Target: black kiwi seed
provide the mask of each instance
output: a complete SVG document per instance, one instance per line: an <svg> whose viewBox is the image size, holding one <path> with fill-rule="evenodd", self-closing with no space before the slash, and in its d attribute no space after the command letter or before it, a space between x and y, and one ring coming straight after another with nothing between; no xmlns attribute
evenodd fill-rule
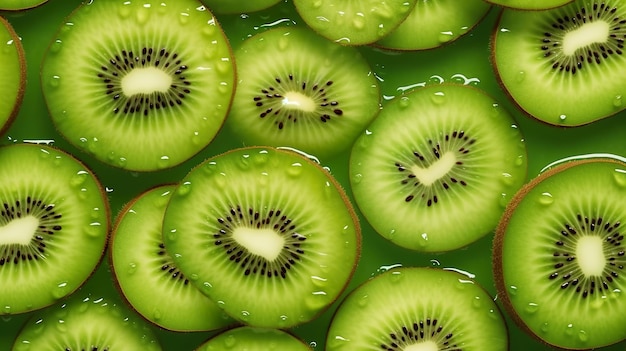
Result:
<svg viewBox="0 0 626 351"><path fill-rule="evenodd" d="M21 245L17 244L0 246L0 267L11 263L16 265L22 262L37 260L44 257L49 236L52 236L63 228L58 224L58 220L63 216L59 213L55 212L55 206L51 204L47 204L40 200L27 197L25 201L16 200L14 203L2 203L0 210L0 226L6 225L13 220L30 215L39 219L39 225L36 232L28 245Z"/></svg>
<svg viewBox="0 0 626 351"><path fill-rule="evenodd" d="M139 114L146 116L152 111L169 108L181 105L184 98L191 93L190 84L184 74L188 68L177 53L171 53L165 49L156 49L144 47L138 51L129 51L123 50L118 54L113 54L106 63L102 65L97 75L102 82L106 93L113 102L113 113L126 116ZM122 78L135 68L146 68L148 67L159 68L171 76L173 80L169 90L165 92L155 92L148 94L135 94L127 97L122 91Z"/></svg>
<svg viewBox="0 0 626 351"><path fill-rule="evenodd" d="M569 73L573 75L587 65L599 65L613 55L622 55L626 36L626 18L621 18L617 8L608 6L603 3L594 3L591 9L581 7L576 13L568 13L556 18L542 29L544 32L541 39L540 44L544 57L550 58L551 69ZM610 24L609 37L606 42L598 43L593 43L584 48L580 48L572 55L565 55L561 53L564 34L583 25L600 19Z"/></svg>
<svg viewBox="0 0 626 351"><path fill-rule="evenodd" d="M451 340L454 334L450 333L446 333L443 326L438 323L437 319L427 318L425 321L421 320L408 327L404 326L398 331L390 333L388 341L380 345L381 350L395 351L399 351L410 345L429 340L434 341L439 346L443 346L446 350L457 351L463 351L456 344L452 344Z"/></svg>
<svg viewBox="0 0 626 351"><path fill-rule="evenodd" d="M307 238L298 232L297 227L289 217L280 210L269 210L267 214L263 215L251 208L245 211L239 206L233 206L224 217L217 218L217 222L222 226L213 235L215 245L223 247L230 260L238 264L244 275L258 275L270 278L286 278L287 273L301 258L305 253L301 246ZM234 229L240 226L261 229L273 229L285 238L285 244L279 256L274 261L269 261L262 257L249 252L235 241L232 236Z"/></svg>
<svg viewBox="0 0 626 351"><path fill-rule="evenodd" d="M184 285L188 285L189 281L184 275L174 264L169 255L167 255L164 244L159 242L157 254L161 257L163 257L160 262L160 268L161 272L173 279L183 282Z"/></svg>

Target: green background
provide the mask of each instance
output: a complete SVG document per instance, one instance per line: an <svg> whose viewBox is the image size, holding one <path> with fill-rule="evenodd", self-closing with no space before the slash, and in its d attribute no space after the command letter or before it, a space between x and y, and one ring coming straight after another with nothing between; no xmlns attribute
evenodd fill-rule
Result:
<svg viewBox="0 0 626 351"><path fill-rule="evenodd" d="M581 127L565 129L544 125L525 116L510 103L498 85L489 62L489 36L495 26L499 9L494 8L472 33L445 47L424 52L402 53L386 53L370 47L359 48L369 61L373 71L380 80L384 102L414 87L438 80L470 83L489 92L513 113L527 141L529 165L529 178L535 176L547 164L567 157L595 153L626 155L626 123L624 113ZM156 184L178 181L195 165L207 158L243 144L227 129L222 130L213 143L194 158L173 169L143 174L133 173L111 168L96 161L69 145L55 132L44 104L39 82L39 68L46 48L63 20L82 1L78 0L51 0L41 7L20 13L4 14L22 38L28 63L28 78L26 95L19 116L0 142L6 144L28 140L53 141L53 144L76 155L93 169L105 187L115 216L123 204L142 191ZM420 254L397 247L383 239L362 219L363 235L363 247L362 256L353 279L347 291L354 289L360 283L394 265L413 266L434 266L458 269L475 275L475 279L494 296L495 292L491 270L491 234L464 249L443 254ZM291 2L283 2L269 10L244 16L234 15L217 17L235 48L248 36L273 26L303 24L295 12ZM325 334L337 302L326 313L311 323L295 328L293 332L318 350L323 350ZM162 331L155 329L165 350L193 349L210 337L213 333L177 333ZM118 300L107 264L103 262L95 274L78 293L99 295ZM0 350L8 350L17 333L30 314L0 318ZM523 333L507 318L510 334L511 350L550 350ZM322 161L349 192L348 153ZM626 343L623 342L604 350L623 350Z"/></svg>

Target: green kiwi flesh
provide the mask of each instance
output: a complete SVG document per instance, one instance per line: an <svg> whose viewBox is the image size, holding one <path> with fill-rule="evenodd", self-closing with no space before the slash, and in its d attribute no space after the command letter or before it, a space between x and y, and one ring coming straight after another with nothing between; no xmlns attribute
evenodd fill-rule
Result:
<svg viewBox="0 0 626 351"><path fill-rule="evenodd" d="M174 166L188 159L208 145L219 131L228 112L234 89L234 64L229 43L214 16L197 0L148 0L144 1L97 0L84 3L67 18L52 42L43 61L41 77L45 100L56 128L68 141L101 161L117 167L137 171L152 171Z"/></svg>
<svg viewBox="0 0 626 351"><path fill-rule="evenodd" d="M453 250L467 245L493 231L508 201L525 181L527 169L526 148L522 136L511 115L491 97L475 87L452 84L432 84L399 97L385 105L377 118L357 140L352 149L350 163L350 180L356 203L367 220L379 234L400 246L419 251L437 252Z"/></svg>
<svg viewBox="0 0 626 351"><path fill-rule="evenodd" d="M41 5L47 2L49 0L0 0L0 10L14 11L18 11L30 9Z"/></svg>
<svg viewBox="0 0 626 351"><path fill-rule="evenodd" d="M505 321L493 299L480 285L465 275L449 270L434 268L395 268L372 278L351 292L339 306L331 322L327 336L326 351L394 350L417 351L456 350L471 351L500 351L508 349L508 336Z"/></svg>
<svg viewBox="0 0 626 351"><path fill-rule="evenodd" d="M353 1L331 0L293 0L297 11L305 23L316 32L330 40L345 45L359 45L370 44L379 40L388 34L405 20L418 0L367 0Z"/></svg>
<svg viewBox="0 0 626 351"><path fill-rule="evenodd" d="M252 326L278 328L286 328L306 322L314 318L334 302L350 280L360 253L360 227L355 213L346 195L331 175L318 164L296 152L268 147L250 147L234 150L207 160L195 168L185 177L172 195L166 210L163 227L163 239L167 250L180 270L206 294L235 319Z"/></svg>
<svg viewBox="0 0 626 351"><path fill-rule="evenodd" d="M397 50L421 50L435 48L451 42L468 33L483 19L492 6L483 0L467 0L463 1L445 0L432 1L418 0L415 6L409 15L397 28L374 44L380 47Z"/></svg>
<svg viewBox="0 0 626 351"><path fill-rule="evenodd" d="M16 314L38 309L52 304L71 293L83 284L95 269L103 257L109 231L109 205L100 184L91 171L71 156L62 151L49 146L29 144L12 144L0 148L0 243L0 315Z"/></svg>
<svg viewBox="0 0 626 351"><path fill-rule="evenodd" d="M0 106L0 135L8 129L18 112L22 102L25 90L26 80L26 63L24 55L24 51L20 39L10 24L4 17L0 17L0 42L2 46L0 50L0 94L3 102Z"/></svg>
<svg viewBox="0 0 626 351"><path fill-rule="evenodd" d="M626 59L623 55L626 17L626 2L619 0L602 1L594 0L578 0L572 3L552 10L542 11L525 11L503 10L492 38L492 62L501 85L516 104L529 115L545 123L562 126L575 126L587 124L599 119L614 115L626 107L622 100L626 93L626 80L621 73L626 68Z"/></svg>
<svg viewBox="0 0 626 351"><path fill-rule="evenodd" d="M233 131L241 136L246 145L264 145L292 147L322 158L329 157L347 149L379 112L380 98L379 85L366 60L356 48L342 46L327 40L305 27L281 27L260 33L245 41L235 53L237 68L238 83L231 111L227 121Z"/></svg>
<svg viewBox="0 0 626 351"><path fill-rule="evenodd" d="M626 192L626 163L612 159L591 158L561 164L541 174L521 189L508 206L497 230L494 246L493 270L499 297L508 312L522 328L544 342L565 349L593 349L615 343L626 338L626 316L623 312L626 302L623 270L626 263L622 242L624 238L621 225L626 219L626 209L622 203Z"/></svg>
<svg viewBox="0 0 626 351"><path fill-rule="evenodd" d="M226 0L202 0L212 12L219 15L226 14L240 14L260 11L271 7L282 1L280 0L248 0L244 1Z"/></svg>
<svg viewBox="0 0 626 351"><path fill-rule="evenodd" d="M45 351L81 351L85 350L94 351L112 351L116 350L139 351L160 351L161 347L153 332L143 320L113 301L105 298L91 296L80 299L76 296L61 304L51 307L33 315L24 326L17 337L11 351L26 351L30 350Z"/></svg>
<svg viewBox="0 0 626 351"><path fill-rule="evenodd" d="M222 351L227 349L231 349L251 351L312 351L309 347L300 340L287 332L275 329L257 328L245 326L225 331L213 337L196 349L196 351Z"/></svg>
<svg viewBox="0 0 626 351"><path fill-rule="evenodd" d="M203 331L219 329L233 323L216 304L198 290L185 275L181 273L173 263L171 256L165 251L162 239L162 222L166 205L175 185L163 185L148 190L136 197L121 210L111 235L110 256L109 262L118 288L133 309L151 322L165 329L177 331Z"/></svg>
<svg viewBox="0 0 626 351"><path fill-rule="evenodd" d="M513 9L518 10L545 10L554 8L562 6L569 3L571 3L575 0L540 0L542 1L534 0L485 0L486 2L491 3L496 5Z"/></svg>

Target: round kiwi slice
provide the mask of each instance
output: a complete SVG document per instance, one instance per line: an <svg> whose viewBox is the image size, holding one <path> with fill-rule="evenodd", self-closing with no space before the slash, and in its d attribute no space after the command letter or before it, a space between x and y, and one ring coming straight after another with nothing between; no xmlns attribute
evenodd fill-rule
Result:
<svg viewBox="0 0 626 351"><path fill-rule="evenodd" d="M175 185L163 185L148 190L136 197L124 207L118 216L111 238L110 255L110 262L114 278L121 293L134 310L151 322L165 329L177 331L202 331L220 329L232 322L216 304L198 290L196 286L190 283L188 278L177 269L170 256L165 250L162 241L162 222L167 202Z"/></svg>
<svg viewBox="0 0 626 351"><path fill-rule="evenodd" d="M49 146L29 144L12 144L0 148L0 234L0 315L21 313L50 305L74 291L91 275L103 256L109 233L109 205L100 184L91 171L71 156L62 151Z"/></svg>
<svg viewBox="0 0 626 351"><path fill-rule="evenodd" d="M339 306L331 322L327 336L326 351L396 350L417 351L457 350L470 351L500 351L508 349L508 335L504 319L493 299L481 286L466 276L456 272L437 268L411 268L396 268L381 274L367 281L350 293Z"/></svg>
<svg viewBox="0 0 626 351"><path fill-rule="evenodd" d="M498 295L509 313L522 328L546 343L566 349L592 349L615 343L626 338L626 316L623 312L626 305L624 270L626 260L621 223L626 222L626 208L622 202L626 193L626 163L614 159L590 158L561 164L541 174L520 190L510 203L498 227L494 243L493 266Z"/></svg>
<svg viewBox="0 0 626 351"><path fill-rule="evenodd" d="M0 0L0 10L15 11L30 9L41 5L47 2L49 0Z"/></svg>
<svg viewBox="0 0 626 351"><path fill-rule="evenodd" d="M47 309L33 315L25 325L17 337L11 351L26 351L30 350L45 351L110 351L117 350L140 351L160 351L161 347L153 332L143 321L122 307L107 299L92 296L81 299L74 297L64 303Z"/></svg>
<svg viewBox="0 0 626 351"><path fill-rule="evenodd" d="M281 27L260 33L246 40L236 52L238 83L232 109L227 121L234 131L239 134L247 145L267 145L292 147L323 158L347 149L379 112L380 100L379 85L366 60L356 48L343 46L326 40L305 27Z"/></svg>
<svg viewBox="0 0 626 351"><path fill-rule="evenodd" d="M542 11L527 11L503 10L492 38L492 61L500 83L516 104L529 115L545 123L562 126L574 126L583 125L613 115L626 107L622 97L626 96L626 78L621 73L626 67L626 58L623 54L626 31L626 2L621 0L578 0L572 3L552 10Z"/></svg>
<svg viewBox="0 0 626 351"><path fill-rule="evenodd" d="M222 351L227 349L231 349L251 351L312 351L309 347L300 340L287 332L275 329L256 328L252 327L244 326L225 331L213 337L199 347L196 351Z"/></svg>
<svg viewBox="0 0 626 351"><path fill-rule="evenodd" d="M136 1L114 0L96 0L85 2L67 18L52 42L42 65L42 86L45 99L55 126L71 143L104 162L118 167L136 171L151 171L176 165L188 159L210 143L221 127L228 112L234 89L234 65L228 41L214 16L198 0L156 0Z"/></svg>
<svg viewBox="0 0 626 351"><path fill-rule="evenodd" d="M397 50L421 50L435 48L451 42L457 39L470 31L484 18L492 6L483 0L466 0L462 1L448 0L439 0L435 1L418 1L409 15L397 28L374 44L380 47Z"/></svg>
<svg viewBox="0 0 626 351"><path fill-rule="evenodd" d="M356 202L365 217L377 232L398 245L415 250L435 252L453 250L467 245L490 232L495 228L507 202L525 181L527 169L526 148L521 134L510 114L491 97L475 87L451 84L433 84L397 98L385 106L378 117L356 141L352 150L350 164L350 179Z"/></svg>
<svg viewBox="0 0 626 351"><path fill-rule="evenodd" d="M0 16L0 42L4 48L0 52L0 96L2 96L3 102L0 106L0 135L6 131L17 114L21 105L24 96L26 81L26 64L23 47L20 39L8 21L4 18Z"/></svg>
<svg viewBox="0 0 626 351"><path fill-rule="evenodd" d="M195 168L185 177L172 195L166 210L163 227L164 243L180 270L231 316L251 326L285 328L306 322L314 318L330 305L344 289L352 275L360 253L360 227L355 213L346 195L331 175L318 164L293 151L261 147L252 147L233 150L208 160Z"/></svg>
<svg viewBox="0 0 626 351"><path fill-rule="evenodd" d="M292 0L297 11L306 24L318 33L328 39L344 45L361 45L373 43L388 34L405 20L418 0L361 0L355 1L333 0Z"/></svg>
<svg viewBox="0 0 626 351"><path fill-rule="evenodd" d="M212 12L219 15L224 14L237 14L255 12L269 8L281 2L281 0L249 0L245 1L225 0L202 0L209 8Z"/></svg>
<svg viewBox="0 0 626 351"><path fill-rule="evenodd" d="M534 0L485 0L486 2L513 9L520 10L545 10L555 8L572 2L575 0L540 0L542 1Z"/></svg>

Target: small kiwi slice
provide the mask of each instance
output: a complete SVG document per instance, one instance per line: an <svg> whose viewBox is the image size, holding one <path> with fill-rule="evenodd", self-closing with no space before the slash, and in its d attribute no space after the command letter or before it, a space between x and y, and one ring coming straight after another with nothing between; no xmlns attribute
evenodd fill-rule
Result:
<svg viewBox="0 0 626 351"><path fill-rule="evenodd" d="M397 28L377 42L375 46L396 50L421 50L435 48L449 43L470 32L486 15L491 8L490 4L482 0L466 0L462 1L448 0L427 1L419 0L409 15Z"/></svg>
<svg viewBox="0 0 626 351"><path fill-rule="evenodd" d="M86 281L103 257L109 231L109 206L103 190L93 173L77 160L68 154L51 146L30 144L11 144L0 148L0 238L0 315L15 314L37 309L50 305L74 291Z"/></svg>
<svg viewBox="0 0 626 351"><path fill-rule="evenodd" d="M348 148L379 112L380 100L379 85L366 60L356 48L343 46L326 40L305 27L280 27L257 34L246 40L236 52L238 83L232 109L227 121L234 131L239 134L247 145L265 145L293 147L322 158L334 155Z"/></svg>
<svg viewBox="0 0 626 351"><path fill-rule="evenodd" d="M171 257L165 250L162 241L162 222L166 204L175 185L162 185L148 190L137 196L123 208L118 216L111 236L110 257L109 261L116 284L122 295L131 306L135 310L149 321L165 329L177 331L203 331L219 329L233 322L216 304L198 290L174 265Z"/></svg>
<svg viewBox="0 0 626 351"><path fill-rule="evenodd" d="M364 0L354 1L332 0L292 0L297 11L305 23L315 31L328 39L344 45L361 45L373 43L388 34L405 20L418 0Z"/></svg>
<svg viewBox="0 0 626 351"><path fill-rule="evenodd" d="M26 64L23 47L20 39L9 22L4 17L0 17L0 42L3 47L0 51L0 94L3 102L0 106L0 135L7 130L19 111L24 96L26 81Z"/></svg>
<svg viewBox="0 0 626 351"><path fill-rule="evenodd" d="M163 227L164 243L179 269L230 315L246 324L259 327L286 328L309 321L326 309L345 288L352 275L360 253L360 228L357 217L346 195L331 175L318 164L296 152L268 147L250 147L230 151L206 161L195 168L185 177L172 195L166 210Z"/></svg>
<svg viewBox="0 0 626 351"><path fill-rule="evenodd" d="M623 98L626 94L626 78L621 73L626 67L626 58L623 54L626 31L626 0L578 0L572 3L552 10L542 11L525 11L503 10L492 38L492 61L500 83L516 104L529 115L545 123L562 126L574 126L583 125L613 115L626 107Z"/></svg>
<svg viewBox="0 0 626 351"><path fill-rule="evenodd" d="M505 7L518 10L545 10L555 8L572 2L575 0L510 0L485 0L486 2Z"/></svg>
<svg viewBox="0 0 626 351"><path fill-rule="evenodd" d="M350 179L356 202L365 217L377 232L398 245L415 250L435 252L453 250L467 245L489 233L495 228L507 202L525 181L527 169L526 148L522 136L511 115L492 98L477 88L463 85L449 84L432 84L399 97L385 105L379 116L356 141L352 150L350 164Z"/></svg>
<svg viewBox="0 0 626 351"><path fill-rule="evenodd" d="M590 158L567 162L542 173L519 191L508 206L498 228L494 242L493 269L499 297L509 314L525 330L544 342L564 349L593 349L615 343L626 338L626 316L623 312L626 305L624 270L626 260L621 223L626 222L626 209L623 200L626 195L626 163L614 159Z"/></svg>
<svg viewBox="0 0 626 351"><path fill-rule="evenodd" d="M259 328L244 326L225 331L213 337L196 349L196 351L222 351L227 349L231 349L251 351L311 351L311 348L294 336L284 331L273 329Z"/></svg>
<svg viewBox="0 0 626 351"><path fill-rule="evenodd" d="M214 16L198 0L156 0L136 1L114 0L96 0L85 2L67 18L52 42L43 61L41 77L45 100L56 128L71 143L104 162L120 168L137 171L151 171L174 166L190 158L210 143L221 127L229 109L234 89L234 64L229 43Z"/></svg>
<svg viewBox="0 0 626 351"><path fill-rule="evenodd" d="M69 300L34 314L27 322L17 337L11 351L26 351L30 350L45 351L112 351L116 350L139 351L160 351L161 347L155 335L145 322L129 311L107 298L89 296L82 298L75 296Z"/></svg>
<svg viewBox="0 0 626 351"><path fill-rule="evenodd" d="M238 0L202 0L212 12L218 15L227 14L240 14L260 11L272 7L283 0L248 0L244 1Z"/></svg>
<svg viewBox="0 0 626 351"><path fill-rule="evenodd" d="M49 0L0 0L0 10L13 11L18 11L30 9L34 8L43 4Z"/></svg>
<svg viewBox="0 0 626 351"><path fill-rule="evenodd" d="M508 349L508 334L504 319L493 299L480 285L466 276L453 271L436 268L407 267L392 269L365 282L350 293L341 303L332 319L327 336L326 351L361 351L370 350L393 351L397 350L412 351L459 350L468 351L500 351Z"/></svg>

